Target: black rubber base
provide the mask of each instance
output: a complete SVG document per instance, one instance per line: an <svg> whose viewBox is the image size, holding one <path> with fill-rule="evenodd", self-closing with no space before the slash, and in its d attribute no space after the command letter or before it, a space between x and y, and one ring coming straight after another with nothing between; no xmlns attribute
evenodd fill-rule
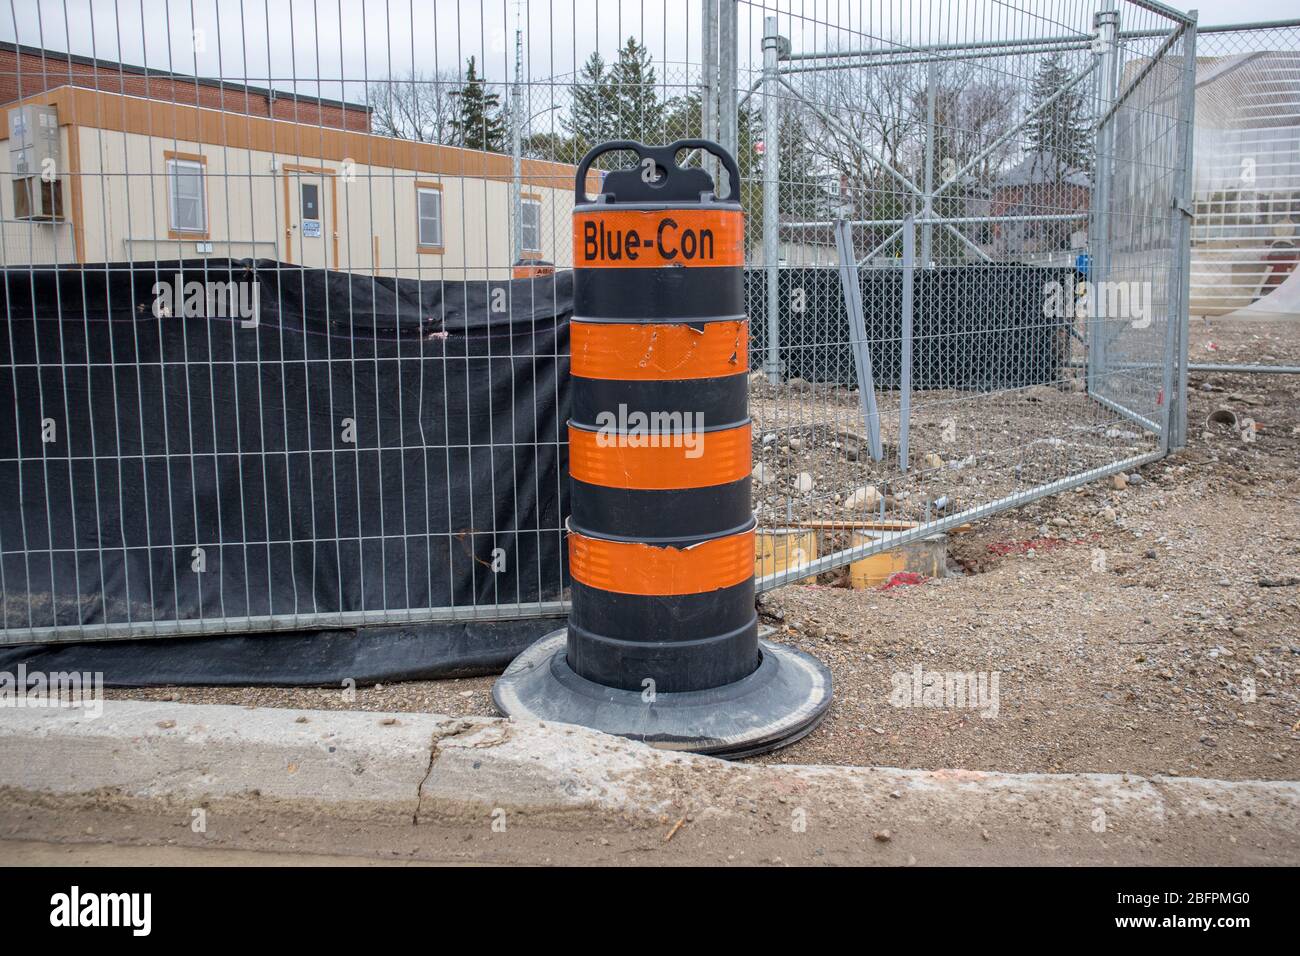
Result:
<svg viewBox="0 0 1300 956"><path fill-rule="evenodd" d="M640 741L661 749L693 752L731 759L768 752L797 741L816 727L830 706L832 686L830 672L821 662L797 649L760 640L761 663L754 672L740 681L710 690L658 694L648 701L647 692L606 687L584 679L569 669L566 658L567 629L544 636L516 658L496 682L492 692L495 707L504 716L573 724Z"/></svg>

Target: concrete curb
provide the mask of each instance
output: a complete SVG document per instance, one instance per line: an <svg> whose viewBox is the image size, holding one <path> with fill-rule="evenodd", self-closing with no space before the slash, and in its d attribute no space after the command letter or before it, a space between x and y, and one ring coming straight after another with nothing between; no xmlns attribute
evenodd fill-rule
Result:
<svg viewBox="0 0 1300 956"><path fill-rule="evenodd" d="M396 823L483 820L496 813L593 825L652 826L680 819L787 830L800 821L877 832L923 832L933 839L977 846L993 834L1032 846L1108 841L1129 850L1161 846L1161 858L1220 849L1228 860L1243 858L1232 847L1249 847L1252 861L1300 862L1300 783L1084 774L1023 774L741 764L661 751L578 727L499 719L336 711L304 711L110 700L97 720L77 710L20 708L0 710L0 785L24 793L64 796L111 793L122 797L189 801L257 797L292 807Z"/></svg>

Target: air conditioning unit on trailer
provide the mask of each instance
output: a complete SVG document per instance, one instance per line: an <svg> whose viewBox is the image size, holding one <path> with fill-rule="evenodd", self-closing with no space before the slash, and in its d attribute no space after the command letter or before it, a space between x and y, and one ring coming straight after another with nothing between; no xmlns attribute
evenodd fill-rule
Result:
<svg viewBox="0 0 1300 956"><path fill-rule="evenodd" d="M63 218L62 160L57 107L31 103L9 111L10 163L15 218L20 220L57 221Z"/></svg>

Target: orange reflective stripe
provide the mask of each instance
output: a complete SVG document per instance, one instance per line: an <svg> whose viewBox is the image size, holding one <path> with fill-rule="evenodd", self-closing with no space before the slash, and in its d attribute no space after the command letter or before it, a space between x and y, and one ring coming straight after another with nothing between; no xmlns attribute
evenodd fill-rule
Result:
<svg viewBox="0 0 1300 956"><path fill-rule="evenodd" d="M682 208L663 210L619 210L575 213L573 217L574 268L735 267L744 266L744 217L742 211L711 208Z"/></svg>
<svg viewBox="0 0 1300 956"><path fill-rule="evenodd" d="M714 539L683 549L650 545L638 542L619 542L590 538L571 531L569 535L569 561L572 578L587 586L617 593L641 595L674 595L702 593L740 584L754 575L755 531L751 530Z"/></svg>
<svg viewBox="0 0 1300 956"><path fill-rule="evenodd" d="M748 371L747 321L718 321L705 324L702 332L685 325L612 324L571 322L571 373L575 376L594 379L641 381L698 379L728 376Z"/></svg>
<svg viewBox="0 0 1300 956"><path fill-rule="evenodd" d="M569 427L569 469L572 479L606 487L641 490L668 490L708 487L737 481L750 474L752 467L751 428L747 424L735 428L679 434L626 435Z"/></svg>

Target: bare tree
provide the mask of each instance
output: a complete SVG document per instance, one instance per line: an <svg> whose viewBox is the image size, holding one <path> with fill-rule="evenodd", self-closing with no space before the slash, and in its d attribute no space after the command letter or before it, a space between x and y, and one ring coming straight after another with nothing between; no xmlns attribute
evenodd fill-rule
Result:
<svg viewBox="0 0 1300 956"><path fill-rule="evenodd" d="M922 176L926 143L927 97L932 76L935 86L936 172L967 164L1016 121L1019 105L1015 87L1002 79L982 77L973 65L953 61L933 65L877 62L865 67L842 67L803 75L801 93L836 120L832 123L792 102L787 108L797 111L806 123L814 151L827 168L864 187L902 189L882 167L881 162L919 183ZM1012 144L981 162L977 178L985 179L1015 150Z"/></svg>
<svg viewBox="0 0 1300 956"><path fill-rule="evenodd" d="M924 134L923 125L925 116L923 105L919 112L909 92L913 85L914 68L905 64L894 64L876 67L866 71L860 97L847 85L843 91L843 109L860 112L860 125L871 134L879 144L879 151L885 161L895 169L900 169L908 145Z"/></svg>
<svg viewBox="0 0 1300 956"><path fill-rule="evenodd" d="M965 157L959 163L963 166L990 146L1019 120L1020 108L1019 90L1010 81L993 79L971 83L963 91L960 104L960 124L958 140L958 155ZM1013 136L983 158L973 173L981 185L989 186L999 170L1018 150Z"/></svg>
<svg viewBox="0 0 1300 956"><path fill-rule="evenodd" d="M936 189L962 172L960 179L931 199L931 213L944 217L959 217L977 214L997 174L1017 149L1012 139L993 148L998 139L1015 124L1019 109L1017 89L996 73L990 76L970 62L944 62L920 65L911 78L910 93L913 113L922 119L906 149L906 165L919 185L924 183L927 147L933 148L932 188ZM948 230L934 230L931 255L940 259L956 259L966 255L960 240ZM976 242L987 242L987 227L964 225L955 227L957 232ZM931 102L933 106L933 128L928 124Z"/></svg>
<svg viewBox="0 0 1300 956"><path fill-rule="evenodd" d="M372 131L379 135L430 143L445 144L453 141L452 121L456 114L456 100L454 95L462 85L462 79L456 71L444 71L431 75L412 71L405 75L368 83L366 91L367 101L372 110Z"/></svg>
<svg viewBox="0 0 1300 956"><path fill-rule="evenodd" d="M973 162L973 168L934 202L933 212L947 216L965 215L1018 150L1014 141L989 149L1016 122L1022 107L1018 89L1002 75L959 60L932 62L892 62L879 55L864 63L840 62L823 71L798 74L798 82L804 103L793 97L782 100L782 154L794 148L801 180L838 183L839 197L858 219L893 220L921 209L921 198L903 183L908 179L920 190L925 180L927 141L933 135L933 185L939 185ZM783 213L791 218L809 218L790 184L782 192ZM865 242L882 242L895 230L885 225L860 231ZM927 120L931 93L934 101L934 124L931 132ZM804 141L797 145L785 142L792 135ZM942 240L952 247L953 236Z"/></svg>
<svg viewBox="0 0 1300 956"><path fill-rule="evenodd" d="M983 77L978 69L967 63L938 63L931 68L922 66L914 71L908 81L911 112L919 121L910 132L914 135L906 144L905 165L915 173L917 183L923 177L927 133L926 122L931 81L934 86L934 172L937 185L981 156L1018 119L1019 103L1016 87L1003 79ZM1018 150L1012 139L982 158L969 173L969 181L987 187L1000 168Z"/></svg>
<svg viewBox="0 0 1300 956"><path fill-rule="evenodd" d="M906 65L879 65L866 69L843 69L805 75L801 92L836 121L831 124L814 112L800 109L809 133L811 150L821 165L840 177L860 214L887 213L892 207L908 203L902 187L881 165L881 161L899 171L925 115L917 116L911 92L910 71ZM894 195L894 202L888 202L889 193Z"/></svg>

